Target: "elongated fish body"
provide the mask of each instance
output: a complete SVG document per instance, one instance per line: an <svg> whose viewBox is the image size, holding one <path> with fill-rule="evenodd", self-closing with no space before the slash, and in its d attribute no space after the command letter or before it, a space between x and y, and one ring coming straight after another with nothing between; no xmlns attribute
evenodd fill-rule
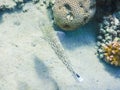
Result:
<svg viewBox="0 0 120 90"><path fill-rule="evenodd" d="M50 24L48 25L43 25L42 27L42 31L44 35L44 39L47 40L47 41L50 45L52 49L53 49L55 53L58 57L63 63L67 68L77 79L77 80L82 81L83 80L80 76L80 75L75 72L70 64L70 61L64 50L64 49L61 44L56 34L56 33L51 25Z"/></svg>
<svg viewBox="0 0 120 90"><path fill-rule="evenodd" d="M42 32L45 40L47 40L47 41L51 47L54 51L55 53L62 62L67 68L74 76L77 80L81 82L82 81L84 80L80 77L80 75L75 72L70 64L70 61L64 50L64 49L59 40L53 27L49 17L45 15L43 16L46 16L46 19L42 20L45 22L41 22L41 19L39 23L40 25L40 29ZM44 10L44 14L47 14L48 10L47 12L47 8L45 12Z"/></svg>

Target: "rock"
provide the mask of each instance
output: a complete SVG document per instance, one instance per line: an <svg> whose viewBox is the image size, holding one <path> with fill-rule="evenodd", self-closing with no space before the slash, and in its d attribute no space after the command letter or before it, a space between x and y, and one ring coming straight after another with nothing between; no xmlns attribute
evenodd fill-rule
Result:
<svg viewBox="0 0 120 90"><path fill-rule="evenodd" d="M93 16L95 12L96 8L96 4L95 0L73 0L75 1L71 0L56 0L53 7L53 12L54 20L57 25L64 30L73 30L78 28L88 22Z"/></svg>
<svg viewBox="0 0 120 90"><path fill-rule="evenodd" d="M116 5L116 9L119 10L120 10L120 0L116 0L115 5Z"/></svg>
<svg viewBox="0 0 120 90"><path fill-rule="evenodd" d="M113 14L115 12L120 10L120 0L115 0L117 1L111 0L96 0L96 13L95 18L99 19L97 20L102 20L103 15L104 16L107 16Z"/></svg>

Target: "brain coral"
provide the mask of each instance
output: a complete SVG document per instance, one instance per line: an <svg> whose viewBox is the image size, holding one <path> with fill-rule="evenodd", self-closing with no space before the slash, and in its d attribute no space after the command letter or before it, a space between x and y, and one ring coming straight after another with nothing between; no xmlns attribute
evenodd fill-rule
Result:
<svg viewBox="0 0 120 90"><path fill-rule="evenodd" d="M96 8L96 4L95 0L55 0L54 6L53 8L53 12L54 20L57 25L64 30L72 30L76 29L81 26L88 22L93 15L94 15Z"/></svg>

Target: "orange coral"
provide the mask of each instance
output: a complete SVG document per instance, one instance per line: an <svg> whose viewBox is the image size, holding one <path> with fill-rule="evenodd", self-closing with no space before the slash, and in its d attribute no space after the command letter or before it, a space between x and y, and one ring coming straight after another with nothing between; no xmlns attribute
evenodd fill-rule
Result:
<svg viewBox="0 0 120 90"><path fill-rule="evenodd" d="M103 46L104 54L105 57L105 61L111 64L116 66L120 66L120 41L118 41L114 40L113 42L105 46Z"/></svg>

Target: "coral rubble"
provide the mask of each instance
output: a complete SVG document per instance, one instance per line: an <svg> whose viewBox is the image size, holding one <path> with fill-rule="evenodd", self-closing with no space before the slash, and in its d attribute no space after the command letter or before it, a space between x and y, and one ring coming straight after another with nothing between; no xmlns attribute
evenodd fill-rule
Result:
<svg viewBox="0 0 120 90"><path fill-rule="evenodd" d="M26 3L30 1L33 3L36 3L40 1L41 0L0 0L0 11L11 10L18 8L22 8L24 5Z"/></svg>
<svg viewBox="0 0 120 90"><path fill-rule="evenodd" d="M7 9L8 10L14 9L16 7L21 7L24 1L22 0L0 0L0 10L3 11Z"/></svg>
<svg viewBox="0 0 120 90"><path fill-rule="evenodd" d="M54 20L57 25L64 30L72 30L76 29L81 26L88 22L94 14L96 9L96 4L95 0L55 0L55 2L53 8L53 12Z"/></svg>

